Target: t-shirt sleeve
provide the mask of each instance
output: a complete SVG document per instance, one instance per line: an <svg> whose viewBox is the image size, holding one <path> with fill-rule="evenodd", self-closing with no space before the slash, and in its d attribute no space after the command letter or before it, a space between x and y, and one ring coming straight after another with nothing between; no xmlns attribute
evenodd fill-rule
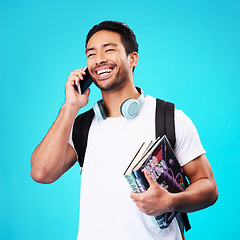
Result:
<svg viewBox="0 0 240 240"><path fill-rule="evenodd" d="M183 111L179 110L175 110L175 131L176 137L175 154L181 166L183 166L194 159L201 155L205 153L205 151L202 145L196 128L189 117L184 114Z"/></svg>
<svg viewBox="0 0 240 240"><path fill-rule="evenodd" d="M77 156L78 156L76 151L74 145L72 138L73 127L72 127L69 138L68 143L74 150Z"/></svg>

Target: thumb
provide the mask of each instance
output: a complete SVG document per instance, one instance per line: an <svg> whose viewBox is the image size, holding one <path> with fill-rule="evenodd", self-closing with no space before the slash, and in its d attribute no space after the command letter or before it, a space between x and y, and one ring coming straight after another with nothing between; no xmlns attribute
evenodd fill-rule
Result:
<svg viewBox="0 0 240 240"><path fill-rule="evenodd" d="M149 172L145 169L144 172L144 174L150 186L157 184L153 179Z"/></svg>
<svg viewBox="0 0 240 240"><path fill-rule="evenodd" d="M90 93L90 88L88 88L83 95L87 96L88 98Z"/></svg>

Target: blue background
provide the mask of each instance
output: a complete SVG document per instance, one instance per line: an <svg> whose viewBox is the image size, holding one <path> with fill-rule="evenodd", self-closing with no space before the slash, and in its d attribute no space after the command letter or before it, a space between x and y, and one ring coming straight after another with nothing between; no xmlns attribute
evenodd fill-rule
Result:
<svg viewBox="0 0 240 240"><path fill-rule="evenodd" d="M219 199L215 205L209 208L189 215L192 228L186 235L186 239L236 239L238 235L239 192L237 187L239 176L239 130L240 44L240 2L232 0L200 1L172 1L156 0L142 1L138 0L126 1L68 1L0 0L0 36L1 118L0 131L1 135L0 202L0 239L9 240L33 240L75 239L77 235L80 191L79 166L75 166L54 183L49 185L36 184L30 177L30 159L31 153L44 136L54 121L64 100L64 84L70 72L85 65L84 43L86 34L91 27L103 20L116 20L126 22L134 31L140 46L139 50L140 60L134 74L135 83L143 88L145 93L176 103L176 107L183 110L192 120L197 128L213 170L219 189ZM93 85L89 105L84 110L91 107L101 96L99 91ZM93 219L93 232L95 223L101 219Z"/></svg>

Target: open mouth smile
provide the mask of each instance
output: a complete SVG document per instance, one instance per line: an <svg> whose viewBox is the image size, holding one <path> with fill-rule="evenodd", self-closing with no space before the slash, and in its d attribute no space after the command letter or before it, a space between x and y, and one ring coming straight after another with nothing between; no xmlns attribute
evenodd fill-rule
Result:
<svg viewBox="0 0 240 240"><path fill-rule="evenodd" d="M97 79L102 80L104 80L110 77L111 77L112 73L112 72L114 68L113 66L106 66L102 67L99 67L94 70L95 76L96 74Z"/></svg>
<svg viewBox="0 0 240 240"><path fill-rule="evenodd" d="M113 70L109 68L110 69L104 69L97 71L98 76L109 73Z"/></svg>

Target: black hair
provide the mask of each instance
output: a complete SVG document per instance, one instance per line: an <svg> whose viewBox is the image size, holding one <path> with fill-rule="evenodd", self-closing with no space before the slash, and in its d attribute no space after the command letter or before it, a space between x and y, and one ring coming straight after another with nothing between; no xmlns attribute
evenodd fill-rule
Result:
<svg viewBox="0 0 240 240"><path fill-rule="evenodd" d="M119 35L120 33L121 40L125 49L127 57L130 53L134 52L138 52L138 44L136 40L136 37L133 31L125 24L121 22L113 21L104 21L94 26L88 33L86 38L86 42L85 47L87 47L88 42L91 37L96 33L99 31L104 30L106 30L118 33Z"/></svg>

